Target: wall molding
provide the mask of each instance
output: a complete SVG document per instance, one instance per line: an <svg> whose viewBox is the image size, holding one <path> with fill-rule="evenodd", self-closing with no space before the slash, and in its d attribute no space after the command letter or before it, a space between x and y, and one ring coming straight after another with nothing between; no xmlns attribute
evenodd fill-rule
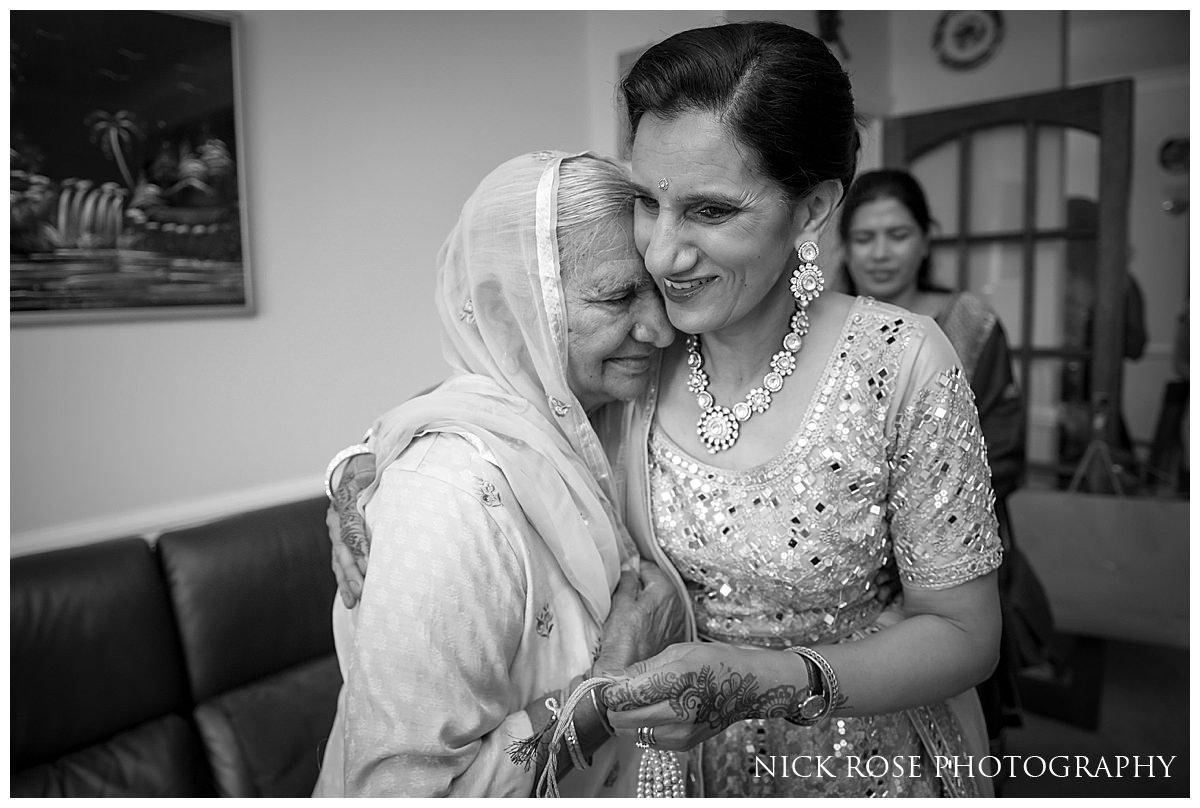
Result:
<svg viewBox="0 0 1200 808"><path fill-rule="evenodd" d="M93 543L109 539L139 535L152 542L163 532L205 523L242 512L286 503L321 495L323 488L321 480L307 477L206 498L154 508L95 518L84 521L13 534L10 538L10 557Z"/></svg>

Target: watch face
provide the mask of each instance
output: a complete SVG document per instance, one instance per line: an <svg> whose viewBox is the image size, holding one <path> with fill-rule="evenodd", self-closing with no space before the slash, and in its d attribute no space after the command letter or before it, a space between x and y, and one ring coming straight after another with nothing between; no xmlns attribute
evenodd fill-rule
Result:
<svg viewBox="0 0 1200 808"><path fill-rule="evenodd" d="M800 715L802 719L810 720L818 717L822 715L826 709L827 701L823 695L809 695L800 705Z"/></svg>
<svg viewBox="0 0 1200 808"><path fill-rule="evenodd" d="M947 11L940 17L934 32L933 47L941 62L951 68L961 70L971 69L983 63L993 55L1003 38L1003 19L998 11L973 11Z"/></svg>

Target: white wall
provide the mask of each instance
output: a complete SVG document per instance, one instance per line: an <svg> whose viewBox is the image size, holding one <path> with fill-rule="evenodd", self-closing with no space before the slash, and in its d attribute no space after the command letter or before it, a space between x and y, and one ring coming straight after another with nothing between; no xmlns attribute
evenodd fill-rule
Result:
<svg viewBox="0 0 1200 808"><path fill-rule="evenodd" d="M617 56L627 50L647 47L679 31L720 23L724 14L714 11L592 11L584 13L586 36L587 88L588 119L591 147L606 154L620 155L622 145L618 141L619 80Z"/></svg>
<svg viewBox="0 0 1200 808"><path fill-rule="evenodd" d="M10 332L11 438L11 550L17 553L163 528L318 493L324 465L333 452L356 439L376 415L444 376L432 299L435 255L466 197L486 172L512 155L544 148L616 150L612 113L616 52L721 19L721 12L418 11L348 12L241 12L243 109L252 265L259 312L250 317L12 328Z"/></svg>
<svg viewBox="0 0 1200 808"><path fill-rule="evenodd" d="M243 12L244 153L248 184L251 258L259 310L253 317L12 328L10 334L12 552L142 531L251 506L318 494L324 465L333 452L356 439L374 416L443 376L436 319L430 307L435 253L476 181L501 161L524 151L550 147L581 149L589 144L583 16L572 12Z"/></svg>
<svg viewBox="0 0 1200 808"><path fill-rule="evenodd" d="M616 151L612 108L616 53L722 18L718 11L584 12L294 12L242 12L245 161L248 177L251 254L259 311L251 317L14 328L10 330L10 523L13 553L143 531L318 493L324 462L382 411L440 378L444 371L431 307L434 256L464 199L485 172L516 153L547 147ZM960 76L937 66L928 44L938 12L845 12L843 32L860 103L866 113L896 114L1058 86L1063 40L1059 12L1006 12L1007 45L990 65ZM1179 18L1124 12L1072 12L1068 17L1073 82L1099 74L1114 53L1144 76L1187 55ZM1141 230L1136 198L1133 228L1138 278L1159 278L1154 240L1179 237L1180 221L1150 216ZM1163 344L1180 284L1178 274L1147 282L1152 347ZM814 14L797 12L729 12L729 19L773 17L813 30ZM1145 178L1151 203L1163 186L1144 156L1135 158L1135 190Z"/></svg>
<svg viewBox="0 0 1200 808"><path fill-rule="evenodd" d="M940 62L932 46L934 32L943 11L912 11L890 12L891 95L893 102L889 115L904 115L932 109L977 103L997 98L1055 89L1061 86L1063 51L1063 11L1019 11L1002 11L1004 24L1003 40L992 57L974 69L961 71L949 69Z"/></svg>

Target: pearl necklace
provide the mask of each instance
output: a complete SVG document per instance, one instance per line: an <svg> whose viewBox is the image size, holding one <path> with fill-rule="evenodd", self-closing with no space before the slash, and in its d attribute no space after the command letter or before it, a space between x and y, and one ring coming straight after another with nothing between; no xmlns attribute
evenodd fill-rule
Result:
<svg viewBox="0 0 1200 808"><path fill-rule="evenodd" d="M675 753L639 745L643 750L638 774L637 791L637 798L686 798L686 789L681 767Z"/></svg>

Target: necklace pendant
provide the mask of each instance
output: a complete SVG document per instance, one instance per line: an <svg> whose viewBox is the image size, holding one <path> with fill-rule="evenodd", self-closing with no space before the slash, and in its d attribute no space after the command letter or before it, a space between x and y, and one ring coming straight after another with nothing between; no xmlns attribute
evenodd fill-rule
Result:
<svg viewBox="0 0 1200 808"><path fill-rule="evenodd" d="M731 410L722 406L714 406L702 413L697 425L697 431L701 440L711 454L715 454L732 446L737 441L739 430L739 421Z"/></svg>
<svg viewBox="0 0 1200 808"><path fill-rule="evenodd" d="M803 346L803 337L809 332L809 322L806 307L822 290L823 281L815 266L806 264L793 278L793 291L797 297L797 306L790 319L790 330L781 341L783 349L773 356L761 387L753 388L743 400L734 404L732 409L718 405L708 389L709 381L708 374L702 370L703 360L700 351L700 336L695 334L687 336L686 345L688 373L687 390L695 396L702 413L697 425L697 433L710 453L714 454L732 447L739 437L740 424L747 421L756 413L765 413L772 403L772 394L780 392L786 377L792 374L797 367L796 354ZM807 243L801 247L815 253L816 246Z"/></svg>

